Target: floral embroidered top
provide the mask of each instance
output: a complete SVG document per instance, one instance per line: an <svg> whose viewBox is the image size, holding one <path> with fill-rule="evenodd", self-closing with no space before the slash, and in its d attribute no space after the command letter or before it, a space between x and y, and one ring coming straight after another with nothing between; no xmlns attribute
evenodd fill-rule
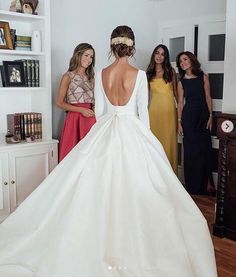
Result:
<svg viewBox="0 0 236 277"><path fill-rule="evenodd" d="M90 80L89 81L87 77L83 77L77 74L68 71L67 73L70 78L71 81L68 88L66 96L66 102L70 104L83 103L90 103L94 104L94 79Z"/></svg>

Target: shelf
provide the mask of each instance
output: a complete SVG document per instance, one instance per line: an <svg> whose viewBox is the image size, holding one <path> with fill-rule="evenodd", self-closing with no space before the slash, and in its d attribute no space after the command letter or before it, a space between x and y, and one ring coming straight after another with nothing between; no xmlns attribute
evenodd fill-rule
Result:
<svg viewBox="0 0 236 277"><path fill-rule="evenodd" d="M3 55L10 55L25 56L44 56L45 54L45 52L38 52L30 51L14 50L0 49L0 54Z"/></svg>
<svg viewBox="0 0 236 277"><path fill-rule="evenodd" d="M18 143L10 143L12 144L7 143L3 140L5 140L4 134L1 134L0 141L0 150L6 151L6 148L13 148L30 147L35 146L46 145L50 143L57 144L58 144L58 140L54 139L50 139L48 140L44 139L40 139L33 142L30 142L22 141Z"/></svg>
<svg viewBox="0 0 236 277"><path fill-rule="evenodd" d="M0 14L1 20L8 20L6 21L12 20L25 22L23 21L32 22L39 20L44 20L45 18L44 16L36 15L27 14L14 12L2 10L0 10Z"/></svg>
<svg viewBox="0 0 236 277"><path fill-rule="evenodd" d="M0 87L0 93L2 92L11 91L9 92L14 91L38 91L43 90L46 88L44 87Z"/></svg>

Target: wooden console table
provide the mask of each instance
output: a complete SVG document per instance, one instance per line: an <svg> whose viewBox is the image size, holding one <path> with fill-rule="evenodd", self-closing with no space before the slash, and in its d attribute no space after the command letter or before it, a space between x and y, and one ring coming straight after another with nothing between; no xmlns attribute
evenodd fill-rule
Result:
<svg viewBox="0 0 236 277"><path fill-rule="evenodd" d="M236 240L236 114L216 113L217 121L217 136L219 139L219 147L218 170L218 184L217 189L216 212L215 223L213 226L213 234L220 237L226 237L233 240Z"/></svg>

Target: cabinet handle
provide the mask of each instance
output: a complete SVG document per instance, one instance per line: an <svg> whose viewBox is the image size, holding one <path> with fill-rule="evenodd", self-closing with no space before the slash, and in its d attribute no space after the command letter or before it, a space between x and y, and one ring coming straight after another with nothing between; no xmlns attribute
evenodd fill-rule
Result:
<svg viewBox="0 0 236 277"><path fill-rule="evenodd" d="M14 184L16 182L13 180L12 179L11 184Z"/></svg>
<svg viewBox="0 0 236 277"><path fill-rule="evenodd" d="M4 185L8 185L8 181L7 183L5 180Z"/></svg>

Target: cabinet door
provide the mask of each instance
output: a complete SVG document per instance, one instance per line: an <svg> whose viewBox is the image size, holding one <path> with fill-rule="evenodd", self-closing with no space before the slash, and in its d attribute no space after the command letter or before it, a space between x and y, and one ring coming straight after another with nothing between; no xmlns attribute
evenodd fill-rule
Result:
<svg viewBox="0 0 236 277"><path fill-rule="evenodd" d="M225 200L225 208L224 221L225 227L231 230L234 235L234 239L236 239L236 215L235 211L236 207L236 140L232 140L230 139L228 143L227 156L228 172L227 184Z"/></svg>
<svg viewBox="0 0 236 277"><path fill-rule="evenodd" d="M0 153L0 223L10 212L10 203L9 188L9 184L8 165L8 154L6 153Z"/></svg>
<svg viewBox="0 0 236 277"><path fill-rule="evenodd" d="M13 211L45 178L49 174L52 169L51 164L52 156L52 149L51 145L44 145L42 146L34 147L20 150L16 151L10 153L10 177L11 211Z"/></svg>

